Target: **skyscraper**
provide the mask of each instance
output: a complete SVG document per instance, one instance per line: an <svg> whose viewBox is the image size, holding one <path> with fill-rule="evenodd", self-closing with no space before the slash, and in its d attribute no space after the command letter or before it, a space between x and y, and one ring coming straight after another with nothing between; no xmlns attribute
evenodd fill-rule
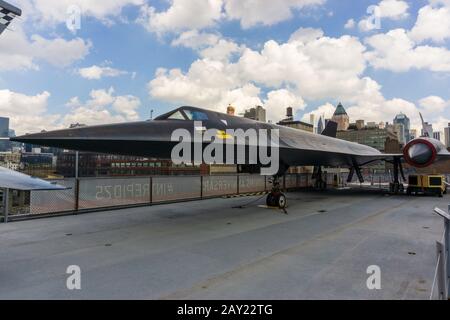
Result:
<svg viewBox="0 0 450 320"><path fill-rule="evenodd" d="M9 118L1 117L0 118L0 138L4 138L9 137ZM5 151L8 149L9 145L9 141L5 140L0 140L0 151Z"/></svg>
<svg viewBox="0 0 450 320"><path fill-rule="evenodd" d="M318 121L317 128L317 134L322 134L323 130L325 129L324 124L324 120L322 116L320 116Z"/></svg>
<svg viewBox="0 0 450 320"><path fill-rule="evenodd" d="M257 106L253 108L251 108L245 111L244 116L246 118L262 122L266 122L266 110L261 106Z"/></svg>
<svg viewBox="0 0 450 320"><path fill-rule="evenodd" d="M410 133L410 120L405 114L401 112L400 114L396 115L396 116L393 121L394 125L398 123L397 129L398 127L401 131L402 132L398 132L401 142L402 143L406 143L410 141L411 140Z"/></svg>
<svg viewBox="0 0 450 320"><path fill-rule="evenodd" d="M345 131L349 128L350 122L349 116L341 103L339 103L331 120L337 123L338 125L338 131Z"/></svg>
<svg viewBox="0 0 450 320"><path fill-rule="evenodd" d="M441 141L441 132L435 131L437 132L433 132L433 138L439 141Z"/></svg>
<svg viewBox="0 0 450 320"><path fill-rule="evenodd" d="M450 123L447 124L449 125L445 128L444 129L445 140L445 144L447 148L450 148Z"/></svg>

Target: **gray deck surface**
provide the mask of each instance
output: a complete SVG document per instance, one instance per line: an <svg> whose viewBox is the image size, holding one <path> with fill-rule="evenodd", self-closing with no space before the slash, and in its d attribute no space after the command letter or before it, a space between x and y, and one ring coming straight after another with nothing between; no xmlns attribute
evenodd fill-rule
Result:
<svg viewBox="0 0 450 320"><path fill-rule="evenodd" d="M434 205L446 209L450 198L390 196L375 192L346 190L322 193L306 192L289 193L289 216L278 211L258 207L264 200L243 209L233 209L232 206L249 202L254 198L217 199L121 210L0 224L0 299L282 299L425 299L429 297L436 259L435 242L440 239L443 229L442 220L431 213ZM69 291L66 287L66 267L78 264L81 268L81 291ZM368 290L366 269L370 265L378 265L381 269L381 290Z"/></svg>

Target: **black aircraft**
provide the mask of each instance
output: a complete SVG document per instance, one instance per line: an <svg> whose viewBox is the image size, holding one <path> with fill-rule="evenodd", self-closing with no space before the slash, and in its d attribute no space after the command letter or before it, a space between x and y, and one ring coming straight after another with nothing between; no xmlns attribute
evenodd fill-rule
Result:
<svg viewBox="0 0 450 320"><path fill-rule="evenodd" d="M259 172L266 164L258 157L253 163L248 155L252 147L261 148L258 141L256 147L250 140L238 141L227 130L265 129L269 132L275 132L274 129L278 129L279 137L279 157L278 170L273 176L273 188L267 198L267 205L285 208L286 198L280 191L278 178L284 175L290 166L315 166L316 186L323 186L321 166L340 167L350 168L349 183L353 178L355 172L360 182L364 182L360 167L378 161L393 163L394 176L390 191L398 192L404 189L399 177L405 180L402 167L402 160L415 167L426 167L444 158L450 158L450 154L440 141L425 136L409 142L400 154L384 154L371 147L335 138L337 125L330 121L322 135L315 134L274 124L265 123L193 107L182 107L149 121L83 127L33 134L12 138L13 141L73 150L148 157L166 159L171 159L172 150L180 141L173 141L172 134L176 129L184 129L192 135L209 130L217 130L217 139L227 140L236 149L244 144L246 155L244 163L236 163L236 158L232 161L238 165L239 172ZM215 139L208 141L202 141L202 151L209 146Z"/></svg>

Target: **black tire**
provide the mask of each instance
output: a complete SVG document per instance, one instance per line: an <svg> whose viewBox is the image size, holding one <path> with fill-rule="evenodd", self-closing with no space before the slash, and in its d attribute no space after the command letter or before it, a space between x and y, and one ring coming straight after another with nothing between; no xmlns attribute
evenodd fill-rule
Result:
<svg viewBox="0 0 450 320"><path fill-rule="evenodd" d="M281 209L285 209L287 206L287 199L285 195L283 194L281 194L276 197L278 207Z"/></svg>
<svg viewBox="0 0 450 320"><path fill-rule="evenodd" d="M269 193L266 198L266 204L268 207L272 207L276 206L276 201L275 196L271 193Z"/></svg>

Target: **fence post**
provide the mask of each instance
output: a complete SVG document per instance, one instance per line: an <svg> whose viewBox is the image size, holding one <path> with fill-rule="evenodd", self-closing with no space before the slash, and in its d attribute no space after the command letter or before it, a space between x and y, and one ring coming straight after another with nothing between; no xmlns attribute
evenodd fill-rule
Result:
<svg viewBox="0 0 450 320"><path fill-rule="evenodd" d="M4 214L4 223L8 223L9 211L9 189L7 188L6 187L3 191L3 196Z"/></svg>
<svg viewBox="0 0 450 320"><path fill-rule="evenodd" d="M438 260L437 284L438 286L438 295L439 299L446 300L448 299L448 292L447 283L446 272L445 267L446 269L445 252L445 245L440 242L436 242L436 249Z"/></svg>
<svg viewBox="0 0 450 320"><path fill-rule="evenodd" d="M445 244L444 244L446 260L446 264L447 268L446 272L447 278L446 277L447 289L447 298L450 298L450 219L446 218L445 221L444 232L444 238ZM448 207L449 217L450 215L450 204Z"/></svg>
<svg viewBox="0 0 450 320"><path fill-rule="evenodd" d="M149 192L150 204L153 204L153 178L154 177L150 176L149 181Z"/></svg>
<svg viewBox="0 0 450 320"><path fill-rule="evenodd" d="M75 208L74 208L76 212L79 210L79 200L80 186L80 182L79 178L76 178L75 181L75 191L74 189L75 195Z"/></svg>
<svg viewBox="0 0 450 320"><path fill-rule="evenodd" d="M203 182L204 178L203 180L203 175L200 175L200 199L203 199Z"/></svg>
<svg viewBox="0 0 450 320"><path fill-rule="evenodd" d="M438 269L438 280L439 296L446 300L450 297L450 265L450 256L449 252L450 248L450 235L449 237L450 229L450 204L448 207L448 213L438 208L433 209L435 210L433 211L444 219L444 243L437 242L437 247L438 257L440 257Z"/></svg>

